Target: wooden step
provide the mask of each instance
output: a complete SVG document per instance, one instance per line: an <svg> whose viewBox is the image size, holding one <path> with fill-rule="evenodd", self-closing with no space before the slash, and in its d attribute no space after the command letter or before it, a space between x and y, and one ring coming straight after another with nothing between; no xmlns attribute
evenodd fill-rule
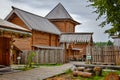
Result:
<svg viewBox="0 0 120 80"><path fill-rule="evenodd" d="M4 68L6 66L4 65L0 65L0 68Z"/></svg>
<svg viewBox="0 0 120 80"><path fill-rule="evenodd" d="M0 65L0 72L10 71L11 69L11 67L9 66Z"/></svg>

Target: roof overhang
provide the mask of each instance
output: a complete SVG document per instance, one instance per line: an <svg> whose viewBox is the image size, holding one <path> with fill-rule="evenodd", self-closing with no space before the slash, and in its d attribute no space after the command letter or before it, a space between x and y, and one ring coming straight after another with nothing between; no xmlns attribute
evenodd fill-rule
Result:
<svg viewBox="0 0 120 80"><path fill-rule="evenodd" d="M62 47L58 47L50 46L45 46L37 45L33 45L33 47L40 49L64 49Z"/></svg>
<svg viewBox="0 0 120 80"><path fill-rule="evenodd" d="M72 50L76 51L80 51L82 49L78 48L72 48Z"/></svg>
<svg viewBox="0 0 120 80"><path fill-rule="evenodd" d="M35 29L31 29L37 31L44 33L56 35L60 36L59 35L62 33L60 32L61 33L56 33L44 31Z"/></svg>
<svg viewBox="0 0 120 80"><path fill-rule="evenodd" d="M32 35L30 32L18 30L9 28L6 28L2 26L0 26L0 31L4 31L2 32L7 31L14 33L16 33L23 34Z"/></svg>
<svg viewBox="0 0 120 80"><path fill-rule="evenodd" d="M65 18L60 18L58 19L48 19L51 21L63 21L61 22L66 21L67 22L68 21L73 23L77 25L78 25L82 24L72 19L68 18L69 19Z"/></svg>
<svg viewBox="0 0 120 80"><path fill-rule="evenodd" d="M114 38L112 39L120 38L118 35L115 35L110 37Z"/></svg>
<svg viewBox="0 0 120 80"><path fill-rule="evenodd" d="M92 37L93 33L62 33L60 37L60 42L63 43L69 43L80 42L84 42L82 43L87 42L89 42L87 43L92 42L93 42Z"/></svg>
<svg viewBox="0 0 120 80"><path fill-rule="evenodd" d="M0 19L0 29L1 31L5 31L14 32L22 34L31 34L30 30L24 28L17 25L4 20Z"/></svg>

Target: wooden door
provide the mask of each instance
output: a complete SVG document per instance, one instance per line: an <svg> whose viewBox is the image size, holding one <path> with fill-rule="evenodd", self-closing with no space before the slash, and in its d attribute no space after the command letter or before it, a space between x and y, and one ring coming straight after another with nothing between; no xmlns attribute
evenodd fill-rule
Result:
<svg viewBox="0 0 120 80"><path fill-rule="evenodd" d="M2 43L3 40L0 36L0 65L2 65L2 58L3 46L3 41Z"/></svg>
<svg viewBox="0 0 120 80"><path fill-rule="evenodd" d="M10 64L10 40L12 39L4 37L0 37L0 65L4 65L9 66Z"/></svg>

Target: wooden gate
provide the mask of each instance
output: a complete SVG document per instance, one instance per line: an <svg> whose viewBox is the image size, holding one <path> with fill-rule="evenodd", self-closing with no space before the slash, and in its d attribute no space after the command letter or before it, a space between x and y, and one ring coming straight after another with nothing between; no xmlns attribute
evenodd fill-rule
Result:
<svg viewBox="0 0 120 80"><path fill-rule="evenodd" d="M0 37L0 65L4 65L9 66L10 64L10 40L12 39L4 37Z"/></svg>

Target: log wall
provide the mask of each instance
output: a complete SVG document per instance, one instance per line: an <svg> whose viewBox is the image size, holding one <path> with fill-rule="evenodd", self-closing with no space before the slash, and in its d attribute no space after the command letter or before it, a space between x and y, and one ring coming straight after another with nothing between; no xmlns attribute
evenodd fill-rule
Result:
<svg viewBox="0 0 120 80"><path fill-rule="evenodd" d="M52 21L52 23L56 25L61 32L75 32L75 24L71 23L70 21L66 21L62 20L63 21Z"/></svg>
<svg viewBox="0 0 120 80"><path fill-rule="evenodd" d="M37 45L50 46L58 46L59 45L58 40L58 36L53 34L46 33L38 31L33 30L32 35L32 45Z"/></svg>
<svg viewBox="0 0 120 80"><path fill-rule="evenodd" d="M15 14L14 14L7 20L10 22L20 26L24 28L25 28L29 29L25 23Z"/></svg>
<svg viewBox="0 0 120 80"><path fill-rule="evenodd" d="M80 50L80 54L81 56L86 55L86 50L88 43L82 43L80 44L75 44L74 46L75 48L79 48Z"/></svg>
<svg viewBox="0 0 120 80"><path fill-rule="evenodd" d="M18 46L16 47L20 48L20 50L31 50L32 48L30 47L35 45L48 46L59 46L59 41L58 40L59 36L57 35L48 33L35 30L31 30L32 36L29 38L23 38L13 39L16 41L14 42L15 46ZM9 21L20 26L24 28L29 29L28 26L23 22L25 21L22 21L14 12L8 20Z"/></svg>

